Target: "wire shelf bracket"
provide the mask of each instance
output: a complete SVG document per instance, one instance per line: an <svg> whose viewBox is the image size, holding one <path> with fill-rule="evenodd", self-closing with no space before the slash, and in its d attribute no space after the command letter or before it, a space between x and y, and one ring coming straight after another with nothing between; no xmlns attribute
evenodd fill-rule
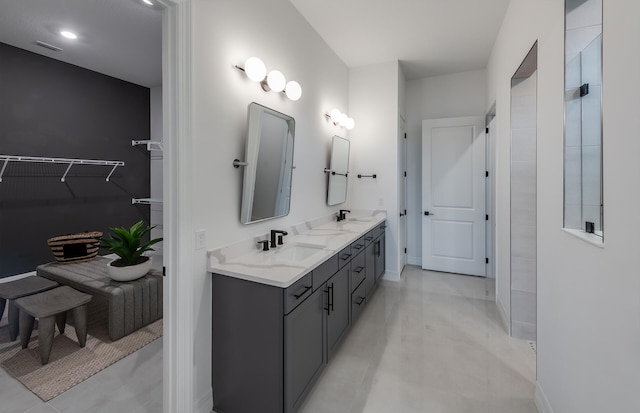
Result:
<svg viewBox="0 0 640 413"><path fill-rule="evenodd" d="M163 151L163 143L158 141L148 140L132 140L132 146L142 145L146 145L148 151Z"/></svg>
<svg viewBox="0 0 640 413"><path fill-rule="evenodd" d="M151 198L132 198L132 202L131 200L132 205L139 204L145 205L149 205L157 203L163 203L163 199Z"/></svg>
<svg viewBox="0 0 640 413"><path fill-rule="evenodd" d="M109 166L113 167L105 180L108 182L115 171L117 167L124 167L125 163L121 161L95 160L83 159L60 158L40 157L25 156L4 155L0 155L0 162L2 162L2 167L0 170L0 184L3 180L3 175L9 162L41 163L58 164L66 164L68 165L60 181L64 183L70 170L73 165L88 165Z"/></svg>

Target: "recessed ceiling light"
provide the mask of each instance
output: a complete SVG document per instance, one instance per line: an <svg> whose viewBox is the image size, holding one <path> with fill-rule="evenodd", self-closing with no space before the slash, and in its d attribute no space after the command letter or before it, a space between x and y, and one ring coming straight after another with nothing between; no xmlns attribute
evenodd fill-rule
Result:
<svg viewBox="0 0 640 413"><path fill-rule="evenodd" d="M150 6L152 6L155 4L152 1L148 0L142 0L144 3Z"/></svg>
<svg viewBox="0 0 640 413"><path fill-rule="evenodd" d="M59 33L64 37L70 39L77 39L77 35L75 33L65 30L64 30Z"/></svg>

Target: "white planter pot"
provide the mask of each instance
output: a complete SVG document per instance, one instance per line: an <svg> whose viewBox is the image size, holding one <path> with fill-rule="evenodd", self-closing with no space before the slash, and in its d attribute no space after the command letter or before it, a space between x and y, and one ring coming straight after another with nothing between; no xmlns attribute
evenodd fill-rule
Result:
<svg viewBox="0 0 640 413"><path fill-rule="evenodd" d="M134 265L130 266L120 267L112 266L112 264L115 260L108 263L107 268L108 275L115 281L123 282L135 280L145 275L150 271L151 267L151 259L147 257L147 260L139 264Z"/></svg>

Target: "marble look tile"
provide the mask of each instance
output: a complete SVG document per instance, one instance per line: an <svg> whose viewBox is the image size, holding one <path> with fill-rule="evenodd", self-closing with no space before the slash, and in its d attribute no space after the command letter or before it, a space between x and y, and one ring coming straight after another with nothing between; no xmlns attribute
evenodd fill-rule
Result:
<svg viewBox="0 0 640 413"><path fill-rule="evenodd" d="M600 146L602 143L602 114L601 95L602 87L593 85L589 89L589 94L582 98L582 146Z"/></svg>
<svg viewBox="0 0 640 413"><path fill-rule="evenodd" d="M0 408L3 413L23 413L29 409L36 408L44 404L39 398L28 390L19 382L12 377L2 368L0 368Z"/></svg>
<svg viewBox="0 0 640 413"><path fill-rule="evenodd" d="M601 201L601 146L584 146L582 152L582 191L583 197L582 199L583 205L596 206L600 207Z"/></svg>
<svg viewBox="0 0 640 413"><path fill-rule="evenodd" d="M347 412L351 413L404 412L507 413L537 413L533 399L535 376L535 359L526 342L509 337L500 324L494 298L495 280L476 277L425 271L415 267L406 267L401 283L382 282L361 317L328 365L300 411L304 413Z"/></svg>
<svg viewBox="0 0 640 413"><path fill-rule="evenodd" d="M48 404L41 404L24 412L25 413L61 413L61 412L50 405Z"/></svg>
<svg viewBox="0 0 640 413"><path fill-rule="evenodd" d="M527 292L511 289L511 318L512 322L520 322L535 325L536 323L536 293Z"/></svg>
<svg viewBox="0 0 640 413"><path fill-rule="evenodd" d="M511 258L511 288L517 290L535 293L537 288L536 283L537 279L536 270L536 259L529 259L514 257Z"/></svg>

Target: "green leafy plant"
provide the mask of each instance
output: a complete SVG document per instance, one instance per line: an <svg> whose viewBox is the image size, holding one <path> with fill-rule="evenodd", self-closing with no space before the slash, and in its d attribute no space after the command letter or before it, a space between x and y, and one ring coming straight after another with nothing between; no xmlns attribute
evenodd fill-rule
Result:
<svg viewBox="0 0 640 413"><path fill-rule="evenodd" d="M143 227L143 221L139 221L133 225L130 229L123 227L110 228L112 233L109 238L101 238L101 247L121 257L111 265L122 266L136 265L145 261L149 258L141 255L145 252L154 250L151 246L156 243L162 241L163 238L159 238L153 239L142 245L142 237L156 227Z"/></svg>

